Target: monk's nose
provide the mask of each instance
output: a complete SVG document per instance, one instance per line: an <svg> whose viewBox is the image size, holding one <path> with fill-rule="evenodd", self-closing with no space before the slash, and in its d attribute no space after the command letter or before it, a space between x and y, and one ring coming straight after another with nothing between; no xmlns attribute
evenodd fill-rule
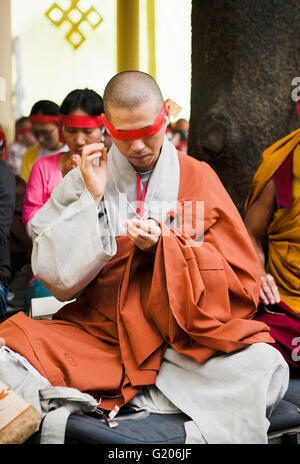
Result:
<svg viewBox="0 0 300 464"><path fill-rule="evenodd" d="M143 150L145 147L145 145L141 138L136 140L133 140L131 144L131 150L135 152L139 152Z"/></svg>

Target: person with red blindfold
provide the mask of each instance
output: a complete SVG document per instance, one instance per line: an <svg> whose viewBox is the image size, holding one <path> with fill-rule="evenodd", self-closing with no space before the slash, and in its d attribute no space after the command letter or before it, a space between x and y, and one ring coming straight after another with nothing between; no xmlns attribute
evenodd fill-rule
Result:
<svg viewBox="0 0 300 464"><path fill-rule="evenodd" d="M20 175L21 167L23 158L27 150L32 146L36 145L37 141L32 132L32 125L28 117L20 117L15 123L15 140L7 147L6 161L8 165L12 171L14 175Z"/></svg>
<svg viewBox="0 0 300 464"><path fill-rule="evenodd" d="M68 151L68 147L59 139L59 106L54 102L47 100L40 100L34 104L31 110L29 119L32 127L32 133L37 140L37 144L29 148L26 152L23 158L21 167L20 176L27 182L33 165L35 161L45 156L48 156L66 151Z"/></svg>
<svg viewBox="0 0 300 464"><path fill-rule="evenodd" d="M245 223L257 253L261 269L261 285L259 310L256 319L265 322L271 329L271 334L276 341L274 345L284 356L290 366L291 376L300 377L300 341L299 337L300 331L300 236L299 232L300 222L300 129L297 129L265 150L262 156L263 160L255 174L245 206ZM300 102L296 102L296 108L300 120Z"/></svg>
<svg viewBox="0 0 300 464"><path fill-rule="evenodd" d="M68 152L63 152L48 156L43 157L35 162L31 170L27 185L23 211L23 221L26 226L28 233L31 234L30 229L30 222L36 213L48 200L53 190L70 170L76 167L80 164L82 152L85 146L94 143L100 143L103 137L103 122L101 116L103 112L103 101L101 96L91 89L78 89L69 93L64 100L61 105L58 118L59 122L59 139L66 144L68 148ZM50 294L38 280L33 279L25 293L25 307L27 312L29 310L31 298L34 297L49 296Z"/></svg>
<svg viewBox="0 0 300 464"><path fill-rule="evenodd" d="M36 213L31 222L33 237L32 265L34 273L61 302L75 298L56 313L51 320L37 321L20 312L0 325L0 335L10 349L23 355L51 384L76 388L93 396L104 411L116 411L125 405L133 409L176 413L183 412L191 418L187 432L187 443L267 443L267 418L288 387L288 366L279 352L267 343L273 341L265 324L254 320L260 287L260 276L257 258L241 217L214 171L206 164L178 151L165 135L171 110L170 100L164 101L160 90L153 77L138 71L128 71L115 75L105 87L103 121L113 143L108 153L103 143L93 143L82 148L80 167L70 171L53 191L47 203Z"/></svg>

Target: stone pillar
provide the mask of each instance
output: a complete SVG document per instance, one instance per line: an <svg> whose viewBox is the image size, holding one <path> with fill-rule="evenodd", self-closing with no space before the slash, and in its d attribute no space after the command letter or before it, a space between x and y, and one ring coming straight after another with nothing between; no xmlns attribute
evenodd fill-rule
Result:
<svg viewBox="0 0 300 464"><path fill-rule="evenodd" d="M12 65L13 43L11 33L11 0L1 0L0 3L0 78L0 123L5 132L8 142L11 142L14 134L14 121L12 95Z"/></svg>
<svg viewBox="0 0 300 464"><path fill-rule="evenodd" d="M147 0L147 14L148 36L148 72L155 80L156 76L156 55L155 51L156 47L155 32L155 0Z"/></svg>
<svg viewBox="0 0 300 464"><path fill-rule="evenodd" d="M192 0L192 68L191 113L189 144L189 152L195 157L209 163L216 171L241 212L254 173L260 163L262 151L276 141L299 127L295 103L292 98L293 80L300 75L300 0L267 0L263 1L235 0L214 0L206 1Z"/></svg>
<svg viewBox="0 0 300 464"><path fill-rule="evenodd" d="M117 71L119 72L127 70L139 70L139 0L117 0Z"/></svg>

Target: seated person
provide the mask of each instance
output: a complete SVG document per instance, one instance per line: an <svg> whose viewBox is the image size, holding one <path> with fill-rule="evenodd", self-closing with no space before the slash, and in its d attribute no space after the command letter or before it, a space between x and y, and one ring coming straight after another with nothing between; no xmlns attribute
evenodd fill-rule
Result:
<svg viewBox="0 0 300 464"><path fill-rule="evenodd" d="M7 304L8 286L11 276L11 262L10 257L9 234L11 224L13 220L15 204L15 180L13 175L3 159L0 159L0 321L7 315Z"/></svg>
<svg viewBox="0 0 300 464"><path fill-rule="evenodd" d="M268 344L273 341L265 324L254 320L260 289L260 275L257 257L241 218L217 176L208 165L177 151L165 136L170 116L170 109L154 79L142 72L128 71L115 75L104 90L104 123L114 143L108 153L104 144L94 143L83 148L80 166L70 171L53 191L47 203L36 213L31 222L33 241L32 266L35 274L57 298L63 301L77 298L58 311L51 321L34 320L19 312L0 325L0 337L4 339L8 348L20 354L53 385L69 386L93 395L102 410L109 411L125 405L135 409L149 409L158 413L182 411L192 419L197 437L193 442L246 443L266 443L268 424L266 419L286 391L288 382L288 367L280 353Z"/></svg>
<svg viewBox="0 0 300 464"><path fill-rule="evenodd" d="M300 128L275 143L264 151L263 160L256 173L245 206L245 224L257 253L260 264L262 285L260 295L260 305L256 320L264 321L270 327L272 336L276 342L274 346L281 352L290 366L291 376L300 377L299 346L300 320L300 238L299 230L300 224ZM300 106L298 106L300 118Z"/></svg>
<svg viewBox="0 0 300 464"><path fill-rule="evenodd" d="M186 137L184 132L180 129L175 129L175 125L169 124L166 131L166 135L169 141L175 146L177 150L182 152L187 154L187 150L188 146Z"/></svg>
<svg viewBox="0 0 300 464"><path fill-rule="evenodd" d="M37 142L32 132L32 128L31 123L28 117L20 117L15 123L15 140L8 146L6 156L6 161L8 165L12 171L14 175L19 175L20 173L23 158L25 154L29 147L36 145Z"/></svg>
<svg viewBox="0 0 300 464"><path fill-rule="evenodd" d="M188 140L189 134L189 121L183 118L179 118L181 119L176 120L174 124L173 125L174 130L178 130L182 131L185 137L185 140Z"/></svg>
<svg viewBox="0 0 300 464"><path fill-rule="evenodd" d="M184 132L179 129L173 129L173 136L171 140L170 140L175 146L177 150L183 152L183 153L187 153L188 143L187 145L187 140L185 137Z"/></svg>
<svg viewBox="0 0 300 464"><path fill-rule="evenodd" d="M16 188L15 207L13 220L10 228L9 241L11 264L11 277L9 285L9 297L7 306L7 310L10 315L15 312L25 310L25 306L24 295L29 282L32 276L31 267L31 263L32 241L27 232L23 220L23 209L26 190L26 183L20 176L15 175Z"/></svg>
<svg viewBox="0 0 300 464"><path fill-rule="evenodd" d="M103 102L102 97L92 90L88 89L77 89L68 94L64 100L60 108L60 125L59 127L61 138L68 147L69 151L49 156L46 156L36 161L32 168L27 185L23 213L23 221L30 236L30 222L36 213L48 200L53 190L61 181L66 174L80 163L81 155L83 149L86 145L94 143L100 143L102 136L102 130L103 122L101 116L103 112ZM28 314L30 307L31 299L34 297L50 296L50 293L38 279L32 278L25 293L25 309Z"/></svg>
<svg viewBox="0 0 300 464"><path fill-rule="evenodd" d="M23 158L21 167L20 176L27 182L33 165L35 161L43 157L63 152L68 151L68 147L59 139L59 132L58 128L59 118L59 106L54 102L46 100L41 100L34 104L31 110L29 119L32 125L32 132L38 143L27 150Z"/></svg>

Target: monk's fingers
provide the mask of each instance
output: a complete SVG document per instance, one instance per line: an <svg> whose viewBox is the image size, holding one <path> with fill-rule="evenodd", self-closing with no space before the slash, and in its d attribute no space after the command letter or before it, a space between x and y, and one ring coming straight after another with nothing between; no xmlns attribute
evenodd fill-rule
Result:
<svg viewBox="0 0 300 464"><path fill-rule="evenodd" d="M161 230L159 225L153 220L149 219L150 220L140 221L140 229L143 230L151 235L161 236Z"/></svg>
<svg viewBox="0 0 300 464"><path fill-rule="evenodd" d="M141 220L137 219L133 219L127 222L128 227L133 227L136 231L139 230L151 235L160 236L161 234L161 230L158 224L153 220ZM146 235L141 232L142 237Z"/></svg>
<svg viewBox="0 0 300 464"><path fill-rule="evenodd" d="M267 275L262 277L262 282L263 280L266 284L267 288L269 288L271 292L273 298L272 301L275 300L275 303L279 303L280 301L280 297L278 289L274 279L272 275L268 274Z"/></svg>
<svg viewBox="0 0 300 464"><path fill-rule="evenodd" d="M264 295L267 299L268 300L268 304L273 304L278 303L280 302L280 298L279 294L278 289L275 282L273 277L269 274L262 276L261 277L261 289Z"/></svg>
<svg viewBox="0 0 300 464"><path fill-rule="evenodd" d="M143 237L136 231L132 227L128 227L127 230L128 237L132 240L134 244L140 248L144 248L145 242L145 237Z"/></svg>
<svg viewBox="0 0 300 464"><path fill-rule="evenodd" d="M104 145L103 143L95 143L86 146L83 148L81 158L81 165L86 165L90 164L96 159L98 159L102 157L106 160L107 150Z"/></svg>
<svg viewBox="0 0 300 464"><path fill-rule="evenodd" d="M130 239L140 248L144 250L145 250L154 246L153 245L157 244L159 237L158 235L149 234L149 233L139 228L134 226L130 223L127 228L127 233Z"/></svg>
<svg viewBox="0 0 300 464"><path fill-rule="evenodd" d="M265 304L266 306L270 304L270 303L263 290L261 288L260 292L260 296L259 299L261 303Z"/></svg>
<svg viewBox="0 0 300 464"><path fill-rule="evenodd" d="M266 276L266 280L268 281L269 285L270 288L274 297L275 301L275 303L279 303L281 300L277 285L276 284L274 279L272 275L268 274Z"/></svg>
<svg viewBox="0 0 300 464"><path fill-rule="evenodd" d="M104 144L102 143L94 143L85 146L82 151L82 157L84 157L84 158L95 153L99 151L101 152L103 150L104 146Z"/></svg>
<svg viewBox="0 0 300 464"><path fill-rule="evenodd" d="M130 235L136 238L138 237L143 240L145 240L151 235L143 229L141 228L139 224L135 224L131 222L129 222L127 226L127 230Z"/></svg>
<svg viewBox="0 0 300 464"><path fill-rule="evenodd" d="M0 347L3 346L5 346L5 340L4 339L0 337Z"/></svg>
<svg viewBox="0 0 300 464"><path fill-rule="evenodd" d="M143 251L155 251L158 241L158 237L156 236L148 236L145 240L145 238L140 236L136 236L135 239L132 239L135 245Z"/></svg>
<svg viewBox="0 0 300 464"><path fill-rule="evenodd" d="M261 295L262 293L265 297L267 301L265 304L275 304L275 299L271 290L267 282L263 282L261 288Z"/></svg>
<svg viewBox="0 0 300 464"><path fill-rule="evenodd" d="M99 151L97 151L97 152L87 156L86 157L81 159L81 166L85 168L90 166L92 165L94 160L96 160L101 159L102 155L103 154Z"/></svg>

